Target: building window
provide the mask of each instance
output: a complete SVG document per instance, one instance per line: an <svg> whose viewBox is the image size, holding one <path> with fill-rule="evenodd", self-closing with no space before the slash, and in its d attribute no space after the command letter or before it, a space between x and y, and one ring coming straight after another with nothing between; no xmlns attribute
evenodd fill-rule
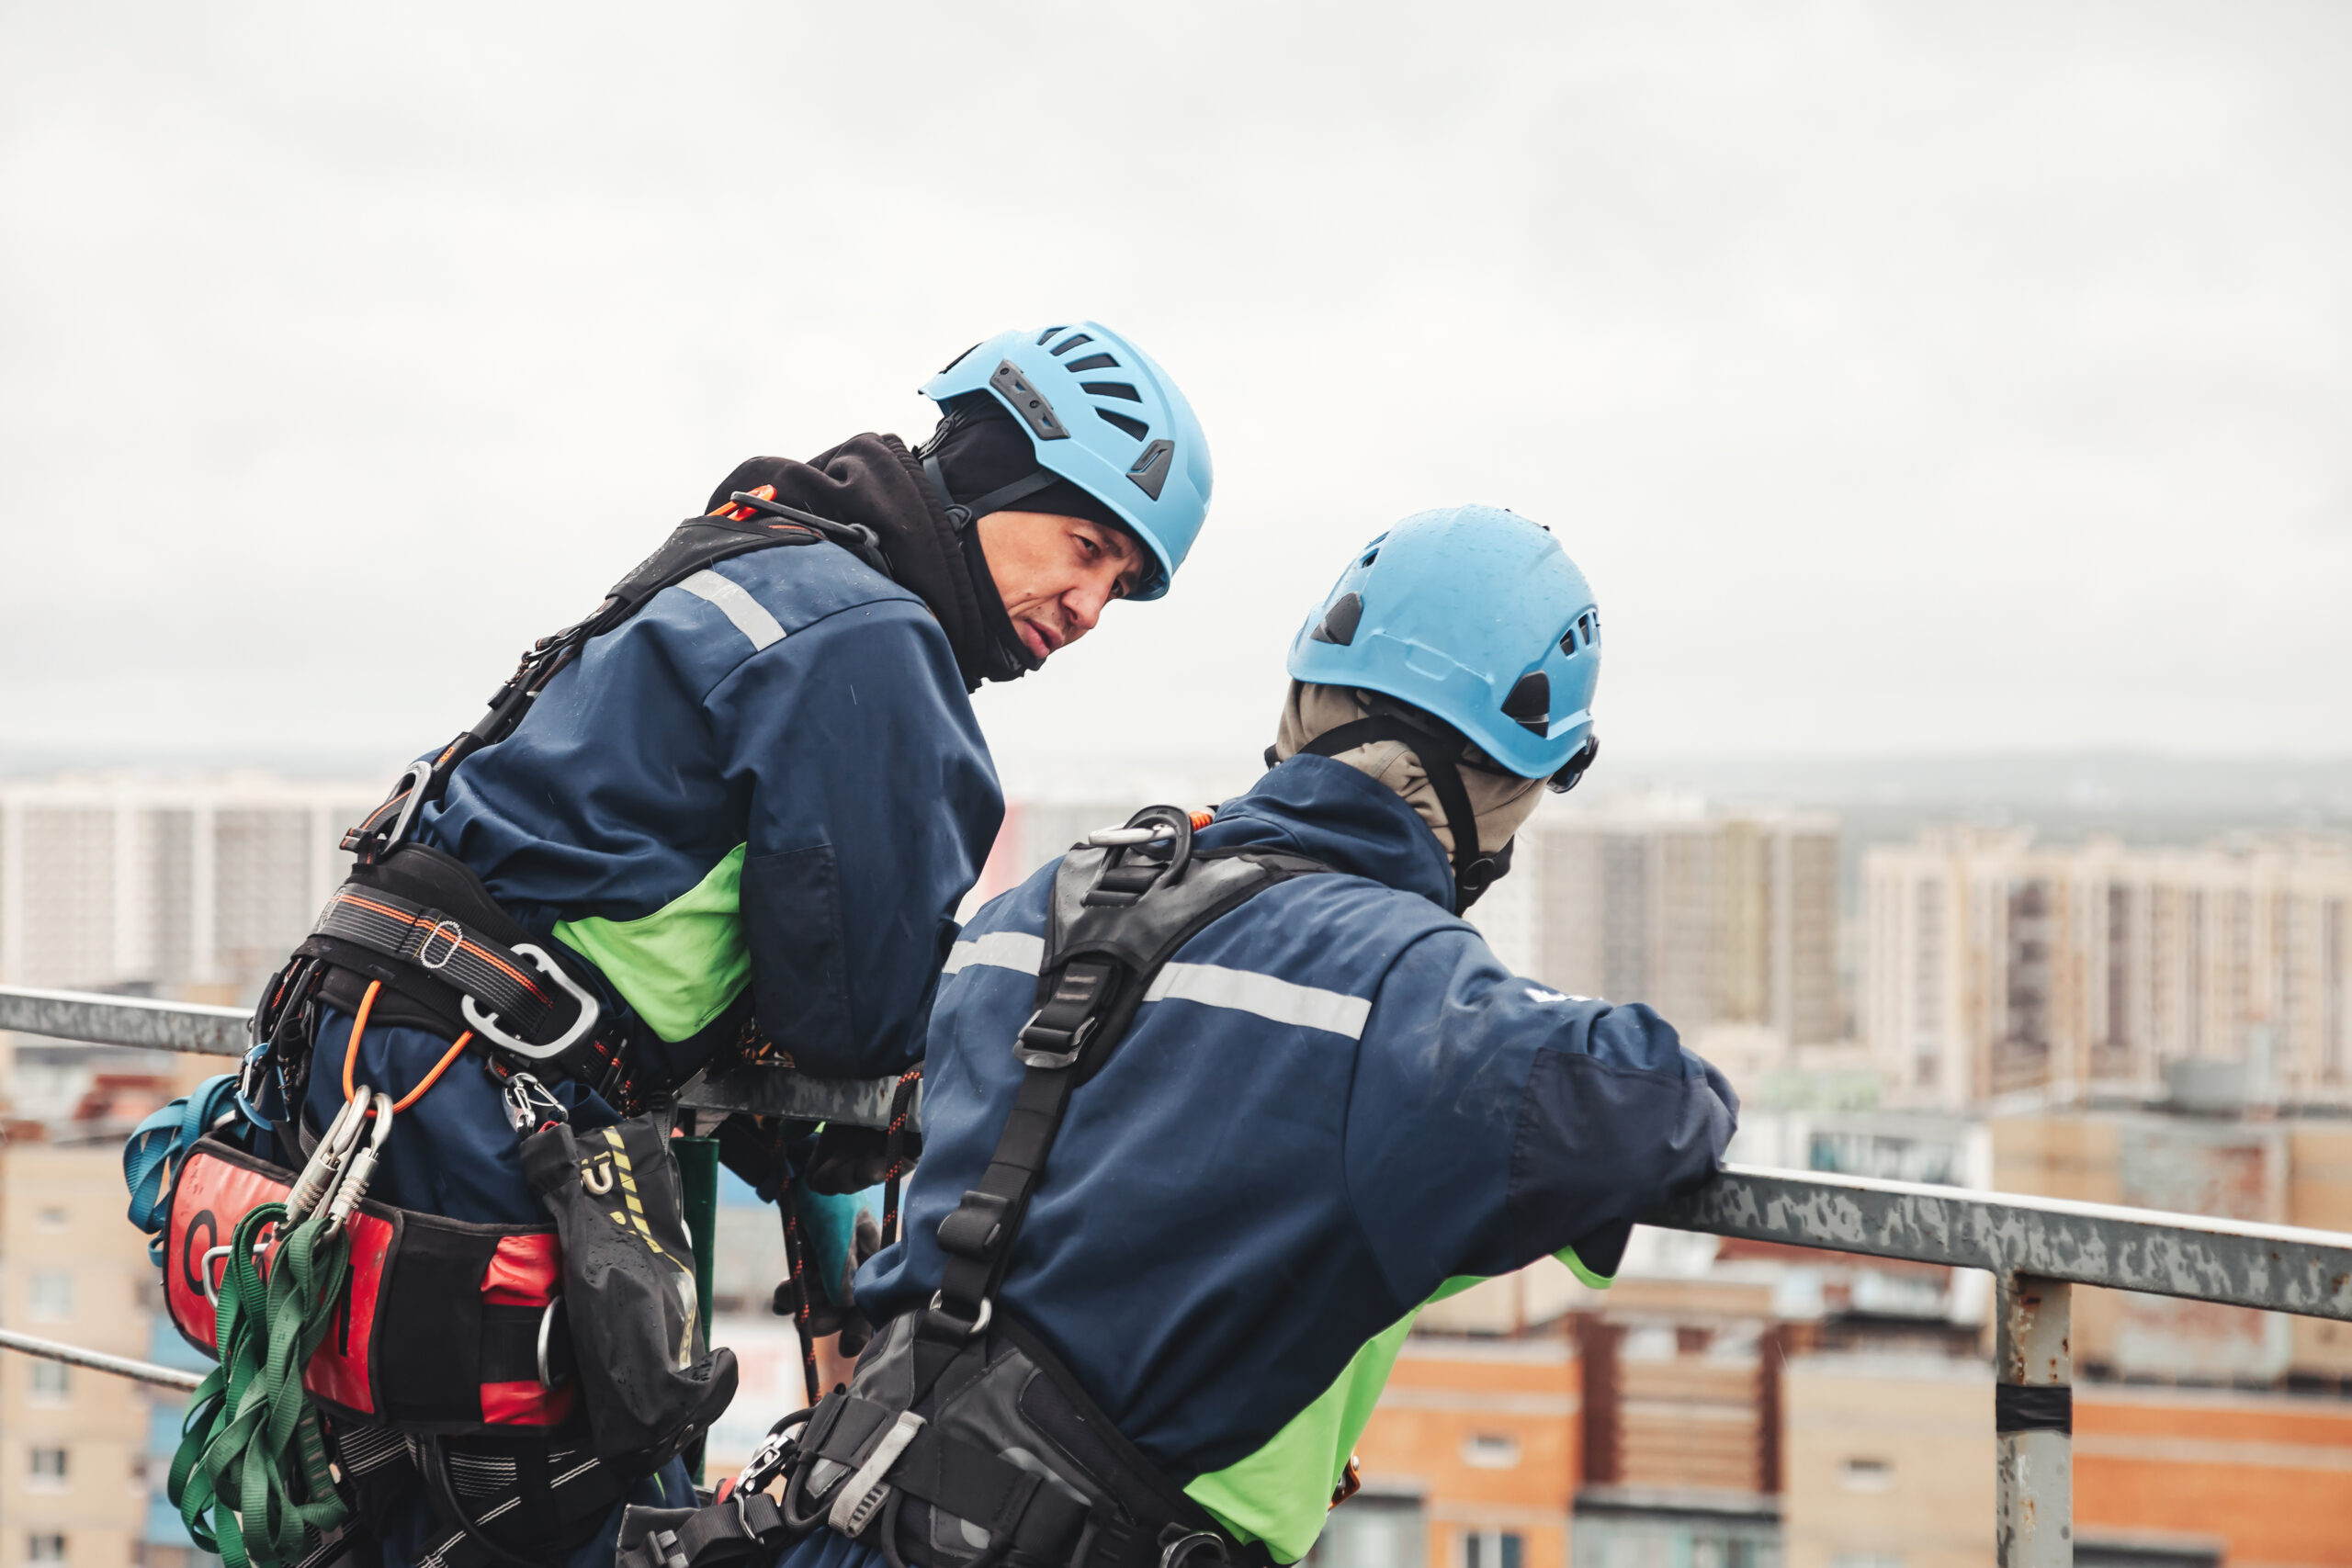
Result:
<svg viewBox="0 0 2352 1568"><path fill-rule="evenodd" d="M69 1456L67 1449L60 1447L36 1447L28 1450L30 1484L33 1489L48 1491L62 1490L67 1483Z"/></svg>
<svg viewBox="0 0 2352 1568"><path fill-rule="evenodd" d="M1523 1542L1520 1533L1509 1531L1474 1531L1463 1533L1463 1557L1461 1568L1522 1568Z"/></svg>
<svg viewBox="0 0 2352 1568"><path fill-rule="evenodd" d="M1465 1438L1462 1446L1462 1461L1470 1468L1498 1470L1515 1468L1521 1461L1521 1452L1519 1441L1509 1434L1477 1433Z"/></svg>
<svg viewBox="0 0 2352 1568"><path fill-rule="evenodd" d="M1848 1457L1840 1465L1839 1483L1845 1490L1860 1493L1883 1493L1891 1489L1894 1483L1894 1467L1891 1461L1882 1457Z"/></svg>
<svg viewBox="0 0 2352 1568"><path fill-rule="evenodd" d="M27 1560L38 1563L64 1563L67 1560L66 1537L60 1533L32 1533L27 1539Z"/></svg>
<svg viewBox="0 0 2352 1568"><path fill-rule="evenodd" d="M71 1273L53 1272L32 1274L29 1283L29 1314L37 1319L59 1320L70 1317L74 1310L74 1280Z"/></svg>
<svg viewBox="0 0 2352 1568"><path fill-rule="evenodd" d="M61 1362L36 1359L31 1362L29 1377L29 1399L32 1404L43 1405L62 1405L69 1401L71 1391L71 1368Z"/></svg>

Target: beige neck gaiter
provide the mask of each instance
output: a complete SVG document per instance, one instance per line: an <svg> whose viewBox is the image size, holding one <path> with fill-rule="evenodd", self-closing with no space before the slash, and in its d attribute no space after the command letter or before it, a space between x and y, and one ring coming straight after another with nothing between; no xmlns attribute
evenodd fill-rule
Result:
<svg viewBox="0 0 2352 1568"><path fill-rule="evenodd" d="M1382 740L1348 750L1333 758L1384 784L1399 795L1432 830L1451 859L1454 846L1442 805L1414 752L1403 740ZM1459 770L1476 818L1480 852L1492 854L1511 838L1541 802L1543 782L1466 766ZM1371 714L1359 694L1351 689L1292 682L1285 702L1275 745L1277 761L1288 759L1317 736Z"/></svg>

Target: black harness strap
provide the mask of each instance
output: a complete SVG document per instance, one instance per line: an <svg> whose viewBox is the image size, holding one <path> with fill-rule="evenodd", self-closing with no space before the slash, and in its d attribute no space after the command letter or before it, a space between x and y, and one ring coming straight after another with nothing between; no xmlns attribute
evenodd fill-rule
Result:
<svg viewBox="0 0 2352 1568"><path fill-rule="evenodd" d="M385 889L346 883L330 899L312 933L348 942L395 961L424 969L507 1021L518 1032L536 1035L547 1021L553 1008L555 987L526 960L488 936L468 931L463 921L436 908L420 905Z"/></svg>
<svg viewBox="0 0 2352 1568"><path fill-rule="evenodd" d="M764 548L834 542L870 560L878 555L878 541L870 529L831 522L794 508L738 494L731 512L684 520L662 545L612 589L587 617L534 643L503 684L492 693L483 716L427 761L413 764L384 803L345 836L341 847L369 864L401 842L423 806L438 799L452 772L475 751L510 736L553 677L576 659L590 640L631 618L660 592L720 561ZM749 511L755 515L738 519L733 511Z"/></svg>
<svg viewBox="0 0 2352 1568"><path fill-rule="evenodd" d="M1309 860L1259 852L1193 857L1189 813L1157 806L1136 814L1128 828L1167 827L1172 841L1163 861L1125 846L1068 854L1057 877L1039 980L1039 1006L1017 1035L1013 1052L1025 1069L1010 1115L982 1178L938 1227L937 1239L946 1257L942 1284L926 1313L917 1353L919 1397L966 1340L985 1327L1032 1195L1041 1179L1072 1093L1114 1050L1155 976L1180 947L1214 920L1278 882L1327 869Z"/></svg>

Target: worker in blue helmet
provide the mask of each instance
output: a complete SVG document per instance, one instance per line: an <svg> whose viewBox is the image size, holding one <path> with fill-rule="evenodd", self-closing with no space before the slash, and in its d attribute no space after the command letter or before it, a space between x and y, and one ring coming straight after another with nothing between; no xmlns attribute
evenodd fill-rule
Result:
<svg viewBox="0 0 2352 1568"><path fill-rule="evenodd" d="M1258 1568L1304 1558L1350 1481L1350 1454L1422 1304L1552 1255L1589 1285L1607 1285L1639 1214L1715 1171L1736 1124L1737 1097L1648 1006L1571 996L1508 971L1458 911L1508 866L1507 847L1547 788L1572 788L1590 761L1600 630L1592 592L1555 537L1532 522L1487 507L1414 515L1358 550L1300 628L1271 770L1212 815L1148 807L978 910L951 952L927 1030L926 1150L906 1200L904 1234L860 1271L855 1300L876 1327L850 1384L780 1423L721 1508L689 1514L633 1510L622 1531L622 1568L716 1568L749 1558L793 1568Z"/></svg>
<svg viewBox="0 0 2352 1568"><path fill-rule="evenodd" d="M582 622L537 644L475 727L413 764L384 805L345 840L358 868L265 998L249 1089L283 1161L297 1168L360 1085L397 1101L368 1195L398 1209L492 1226L545 1226L516 1136L562 1111L582 1134L661 1108L686 1079L714 1061L758 1060L815 1077L874 1080L919 1064L932 992L1004 809L997 776L968 698L983 681L1020 678L1091 632L1112 601L1164 595L1204 522L1213 472L1200 424L1170 376L1119 333L1091 321L1007 333L972 347L923 386L942 418L922 444L862 434L804 462L763 457L745 462ZM456 1404L426 1445L373 1442L344 1462L385 1563L609 1561L620 1496L684 1498L684 1427L581 1485L560 1400L537 1383L473 1380L472 1296L450 1345ZM736 1121L720 1129L723 1157L770 1195L790 1189L812 1245L792 1302L812 1333L842 1321L856 1227L808 1194L863 1189L903 1149L864 1129ZM733 1372L689 1356L686 1367L722 1404Z"/></svg>

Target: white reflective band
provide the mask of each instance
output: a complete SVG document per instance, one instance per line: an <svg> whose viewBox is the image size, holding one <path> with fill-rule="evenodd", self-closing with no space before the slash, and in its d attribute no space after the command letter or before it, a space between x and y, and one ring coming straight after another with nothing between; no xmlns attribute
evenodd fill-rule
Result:
<svg viewBox="0 0 2352 1568"><path fill-rule="evenodd" d="M953 946L942 974L952 976L970 964L1007 968L1033 976L1036 974L1043 959L1043 938L1016 931L996 931Z"/></svg>
<svg viewBox="0 0 2352 1568"><path fill-rule="evenodd" d="M707 568L681 581L677 586L718 607L752 642L755 650L763 649L786 637L785 631L772 615L741 586Z"/></svg>
<svg viewBox="0 0 2352 1568"><path fill-rule="evenodd" d="M1165 964L1145 995L1145 1002L1174 999L1251 1013L1282 1023L1329 1032L1359 1039L1370 1012L1370 999L1286 981L1266 974L1208 964L1172 963ZM974 965L999 967L1030 975L1037 974L1045 947L1041 937L1015 931L997 931L955 944L942 971L949 976Z"/></svg>
<svg viewBox="0 0 2352 1568"><path fill-rule="evenodd" d="M1163 967L1145 995L1145 1002L1176 999L1252 1013L1279 1022L1338 1033L1351 1039L1359 1039L1369 1016L1371 1000L1321 988L1299 985L1263 974L1216 965L1171 963Z"/></svg>

